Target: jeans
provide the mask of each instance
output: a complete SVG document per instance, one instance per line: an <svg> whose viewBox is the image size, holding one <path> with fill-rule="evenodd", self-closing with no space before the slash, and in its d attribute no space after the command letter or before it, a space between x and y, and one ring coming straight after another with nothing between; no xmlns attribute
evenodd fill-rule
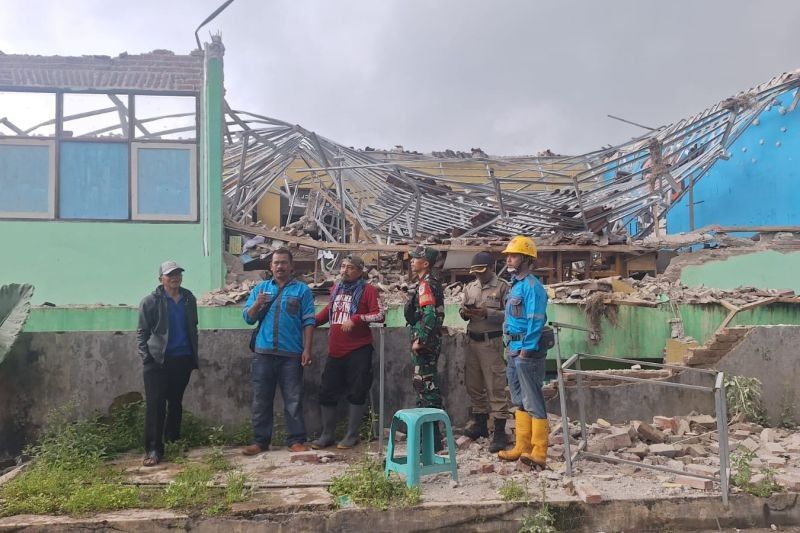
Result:
<svg viewBox="0 0 800 533"><path fill-rule="evenodd" d="M182 416L182 399L192 371L194 362L192 357L166 357L163 367L154 361L145 364L143 368L143 376L146 402L145 415L145 451L150 452L155 452L160 456L164 456L164 440L171 442L179 440Z"/></svg>
<svg viewBox="0 0 800 533"><path fill-rule="evenodd" d="M276 386L280 386L284 407L284 415L287 434L287 446L305 442L307 436L304 423L302 402L303 384L303 369L300 358L267 354L255 354L253 358L251 368L252 396L252 423L255 442L264 450L268 449L272 438L274 421L273 408Z"/></svg>
<svg viewBox="0 0 800 533"><path fill-rule="evenodd" d="M542 388L545 372L545 357L525 357L509 354L506 370L507 379L512 403L518 408L522 408L532 417L538 419L546 419L547 417L544 397Z"/></svg>

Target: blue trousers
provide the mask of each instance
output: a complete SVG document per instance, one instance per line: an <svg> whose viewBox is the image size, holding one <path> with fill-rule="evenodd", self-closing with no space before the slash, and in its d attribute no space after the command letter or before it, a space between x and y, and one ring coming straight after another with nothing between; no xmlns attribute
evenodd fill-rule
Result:
<svg viewBox="0 0 800 533"><path fill-rule="evenodd" d="M506 373L512 404L518 408L523 409L533 418L540 419L547 419L545 401L542 389L545 372L545 357L534 358L530 357L521 357L517 354L508 354Z"/></svg>
<svg viewBox="0 0 800 533"><path fill-rule="evenodd" d="M252 423L255 441L264 451L270 446L273 431L274 419L273 408L276 386L280 386L284 407L284 415L287 434L287 446L305 442L307 437L303 416L302 396L303 390L303 368L299 357L273 355L255 354L252 361L251 370L252 394Z"/></svg>

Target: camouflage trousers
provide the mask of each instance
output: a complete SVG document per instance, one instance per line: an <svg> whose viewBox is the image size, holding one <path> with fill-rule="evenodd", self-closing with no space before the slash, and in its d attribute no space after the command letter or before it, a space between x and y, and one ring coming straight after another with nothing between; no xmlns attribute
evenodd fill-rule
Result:
<svg viewBox="0 0 800 533"><path fill-rule="evenodd" d="M416 407L426 407L443 409L443 402L441 392L439 385L439 379L437 365L441 348L439 344L435 350L429 351L425 350L418 353L411 351L411 357L413 368L413 386L417 396Z"/></svg>

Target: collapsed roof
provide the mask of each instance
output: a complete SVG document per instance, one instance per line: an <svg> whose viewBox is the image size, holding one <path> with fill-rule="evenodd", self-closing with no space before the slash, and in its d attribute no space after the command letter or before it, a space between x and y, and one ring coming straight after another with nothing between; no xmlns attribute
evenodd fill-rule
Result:
<svg viewBox="0 0 800 533"><path fill-rule="evenodd" d="M621 230L635 220L638 238L651 233L675 201L679 200L719 159L727 159L729 147L778 96L800 87L800 71L793 71L720 102L702 112L619 145L576 156L492 157L474 149L470 159L484 166L485 176L479 179L461 170L464 157L416 156L411 160L438 164L438 172L425 171L409 161L380 159L375 152L350 149L300 126L248 112L227 110L223 187L226 198L226 217L235 222L246 222L265 193L280 193L294 206L301 186L312 190L305 212L305 220L317 226L321 240L343 243L352 238L354 227L371 242L390 242L394 240L421 240L427 237L508 236L523 234L539 236L557 231L571 233L590 231L597 233ZM800 91L796 91L789 112L796 107Z"/></svg>

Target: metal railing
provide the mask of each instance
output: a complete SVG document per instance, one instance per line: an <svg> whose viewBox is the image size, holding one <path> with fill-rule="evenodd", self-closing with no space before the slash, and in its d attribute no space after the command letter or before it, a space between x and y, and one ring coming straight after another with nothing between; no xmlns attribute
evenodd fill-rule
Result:
<svg viewBox="0 0 800 533"><path fill-rule="evenodd" d="M567 476L572 476L572 465L580 456L599 460L615 462L660 471L719 482L722 495L723 505L728 505L730 464L730 455L728 439L727 410L723 372L673 365L643 362L643 361L582 353L576 353L562 364L560 341L560 329L570 329L591 332L589 329L564 323L549 322L555 333L558 389L561 409L564 446L564 456ZM715 402L715 414L718 435L720 463L719 478L657 465L653 465L590 452L588 448L588 436L586 422L585 397L582 376L585 375L613 380L633 382L644 382L671 388L695 390L713 394ZM581 360L595 360L627 363L662 369L671 369L710 376L713 380L713 384L708 386L687 384L618 375L594 371L581 370ZM567 412L564 374L575 374L576 382L581 438L573 455L571 451L569 423Z"/></svg>

